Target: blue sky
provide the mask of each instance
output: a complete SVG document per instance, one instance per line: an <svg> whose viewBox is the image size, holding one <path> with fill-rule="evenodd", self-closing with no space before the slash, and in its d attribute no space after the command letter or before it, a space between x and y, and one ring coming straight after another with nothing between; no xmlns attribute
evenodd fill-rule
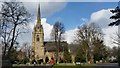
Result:
<svg viewBox="0 0 120 68"><path fill-rule="evenodd" d="M56 21L62 21L60 22L64 23L66 31L64 35L65 35L65 41L69 42L67 43L72 43L75 39L75 34L77 30L77 27L84 23L88 23L93 22L98 23L96 24L100 25L102 32L103 30L104 36L104 41L105 45L110 46L110 47L115 45L116 46L114 43L112 46L111 37L116 37L112 34L115 34L118 29L116 28L118 27L109 27L108 25L109 23L115 21L108 18L114 14L110 13L111 8L112 9L115 9L118 4L118 2L44 2L46 3L42 2L42 4L40 1L41 9L41 22L43 26L44 30L44 39L45 41L49 41L50 39L50 35L53 25ZM34 14L34 15L31 22L29 24L30 32L28 34L24 35L23 34L19 40L23 43L26 42L30 42L31 44L32 38L32 33L35 23L36 23L37 15L38 2L28 2L24 3L25 7L33 14Z"/></svg>
<svg viewBox="0 0 120 68"><path fill-rule="evenodd" d="M78 26L82 23L83 23L85 22L80 19L84 18L88 20L90 19L91 14L100 10L104 9L108 9L115 8L116 7L118 3L116 2L68 2L65 8L47 17L47 22L49 22L49 24L53 24L57 21L59 20L60 21L63 23L64 23L66 30L72 29Z"/></svg>
<svg viewBox="0 0 120 68"><path fill-rule="evenodd" d="M104 34L104 39L105 45L110 46L110 47L114 46L114 44L112 45L111 37L117 38L112 34L115 34L117 30L118 33L118 27L110 27L107 25L111 22L113 22L114 21L109 19L109 17L113 14L108 11L111 9L115 9L118 4L118 2L67 2L66 1L67 0L62 0L60 1L62 2L54 2L52 1L56 1L54 0L51 1L53 2L46 2L41 4L41 11L40 9L42 17L41 20L44 30L44 40L48 40L50 39L50 35L53 25L56 21L62 21L60 22L64 23L66 31L65 34L65 39L68 43L72 43L74 40L74 36L77 29L75 28L82 24L86 22L85 21L88 21L85 23L88 23L92 21L97 23L98 24L102 26L105 26L101 28L103 29L102 30ZM21 44L27 42L29 42L32 46L31 41L32 43L32 34L34 26L36 22L37 14L38 2L33 2L36 0L23 0L28 2L24 2L25 7L29 10L28 11L34 15L28 26L30 31L30 32L20 36L18 40L19 40ZM103 0L91 0L94 1L103 1ZM105 0L104 1L108 1L109 0ZM83 19L84 19L86 20L83 21ZM116 0L115 0L113 1L118 1ZM62 1L65 1L65 2L63 2ZM42 0L44 1L46 0ZM86 0L82 0L84 1ZM110 0L112 1L114 0Z"/></svg>

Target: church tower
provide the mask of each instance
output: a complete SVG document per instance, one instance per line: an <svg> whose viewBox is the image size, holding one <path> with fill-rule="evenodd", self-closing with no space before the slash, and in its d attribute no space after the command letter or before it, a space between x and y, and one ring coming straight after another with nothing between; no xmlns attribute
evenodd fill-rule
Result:
<svg viewBox="0 0 120 68"><path fill-rule="evenodd" d="M32 33L32 46L34 55L33 56L35 60L44 59L44 53L45 55L44 51L45 53L44 48L44 43L43 45L44 41L44 36L43 27L41 23L40 12L40 6L39 4L38 9L37 22L35 26L34 27L34 31Z"/></svg>

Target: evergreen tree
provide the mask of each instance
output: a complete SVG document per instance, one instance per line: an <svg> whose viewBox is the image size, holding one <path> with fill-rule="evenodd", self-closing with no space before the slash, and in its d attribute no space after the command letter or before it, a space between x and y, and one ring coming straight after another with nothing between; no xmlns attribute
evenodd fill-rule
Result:
<svg viewBox="0 0 120 68"><path fill-rule="evenodd" d="M69 51L67 50L69 49L65 49L64 52L64 61L68 63L71 63L72 61L72 59Z"/></svg>
<svg viewBox="0 0 120 68"><path fill-rule="evenodd" d="M109 24L109 26L113 26L113 25L117 26L120 25L120 7L118 6L113 10L110 11L116 15L111 16L110 19L112 19L116 20L116 21ZM118 48L118 60L117 58L119 66L120 66L120 50ZM118 40L120 38L118 33ZM119 1L118 4L120 3ZM119 40L118 43L119 45Z"/></svg>
<svg viewBox="0 0 120 68"><path fill-rule="evenodd" d="M9 56L10 58L8 59L12 62L10 63L15 63L15 61L18 61L17 56L17 51L16 47L13 47L11 50L11 52Z"/></svg>
<svg viewBox="0 0 120 68"><path fill-rule="evenodd" d="M93 50L94 57L94 61L99 61L107 58L106 55L106 50L105 46L103 42L103 40L97 39L95 39L93 43L94 47L94 52Z"/></svg>
<svg viewBox="0 0 120 68"><path fill-rule="evenodd" d="M77 53L75 57L75 62L86 62L85 54L84 53L82 49L79 49L77 52Z"/></svg>
<svg viewBox="0 0 120 68"><path fill-rule="evenodd" d="M112 19L116 20L116 21L109 24L109 26L114 26L112 25L118 26L120 23L120 8L118 6L113 10L111 10L109 11L116 14L110 17L110 19Z"/></svg>
<svg viewBox="0 0 120 68"><path fill-rule="evenodd" d="M117 57L119 67L120 65L120 47L118 47L118 56Z"/></svg>

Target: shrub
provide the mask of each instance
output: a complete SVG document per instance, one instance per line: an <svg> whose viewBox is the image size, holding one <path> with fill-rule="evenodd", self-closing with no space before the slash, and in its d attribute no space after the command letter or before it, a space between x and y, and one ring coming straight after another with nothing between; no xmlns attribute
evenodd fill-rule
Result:
<svg viewBox="0 0 120 68"><path fill-rule="evenodd" d="M75 57L75 62L86 62L86 59L82 50L80 48L77 52L77 53Z"/></svg>
<svg viewBox="0 0 120 68"><path fill-rule="evenodd" d="M118 56L117 57L119 67L120 65L120 46L118 49Z"/></svg>

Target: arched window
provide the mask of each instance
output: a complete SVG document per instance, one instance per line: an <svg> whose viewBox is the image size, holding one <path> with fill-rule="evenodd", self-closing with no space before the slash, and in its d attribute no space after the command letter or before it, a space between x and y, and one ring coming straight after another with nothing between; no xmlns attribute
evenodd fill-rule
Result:
<svg viewBox="0 0 120 68"><path fill-rule="evenodd" d="M39 30L39 27L38 28Z"/></svg>
<svg viewBox="0 0 120 68"><path fill-rule="evenodd" d="M39 36L38 34L36 40L39 41Z"/></svg>

